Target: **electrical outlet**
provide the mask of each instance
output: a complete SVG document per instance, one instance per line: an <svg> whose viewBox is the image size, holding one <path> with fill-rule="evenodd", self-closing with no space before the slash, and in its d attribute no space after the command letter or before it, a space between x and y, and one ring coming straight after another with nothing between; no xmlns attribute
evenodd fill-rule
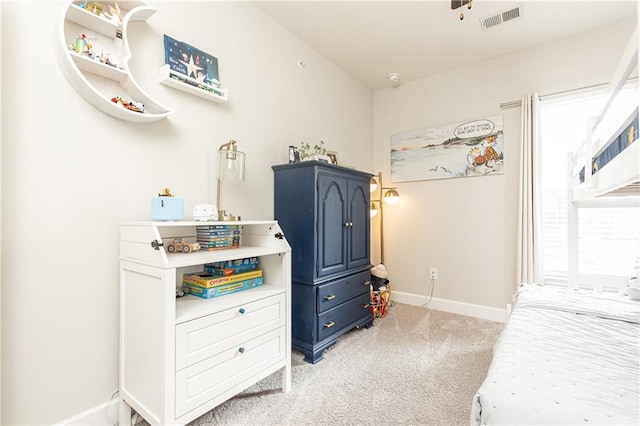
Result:
<svg viewBox="0 0 640 426"><path fill-rule="evenodd" d="M437 280L438 278L438 268L432 268L434 267L430 268L430 278L434 280Z"/></svg>

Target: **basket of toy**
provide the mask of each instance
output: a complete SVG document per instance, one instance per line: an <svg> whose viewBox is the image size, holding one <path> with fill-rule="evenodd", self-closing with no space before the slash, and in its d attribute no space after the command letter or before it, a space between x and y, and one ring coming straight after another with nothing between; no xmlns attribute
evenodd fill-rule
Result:
<svg viewBox="0 0 640 426"><path fill-rule="evenodd" d="M381 318L385 316L390 305L390 287L387 283L385 286L381 286L378 290L371 290L371 299L370 308L374 318Z"/></svg>
<svg viewBox="0 0 640 426"><path fill-rule="evenodd" d="M390 290L389 281L387 278L388 274L383 264L371 268L371 295L370 308L374 318L380 318L385 316L390 303Z"/></svg>

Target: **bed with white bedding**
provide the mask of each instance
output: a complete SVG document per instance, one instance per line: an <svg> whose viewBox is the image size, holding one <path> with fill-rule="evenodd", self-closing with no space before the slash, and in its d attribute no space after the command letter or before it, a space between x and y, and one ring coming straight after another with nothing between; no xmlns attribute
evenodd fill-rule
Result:
<svg viewBox="0 0 640 426"><path fill-rule="evenodd" d="M472 404L471 425L495 425L542 424L549 425L640 424L640 304L624 296L592 293L573 289L524 284L519 287L510 317L494 348L494 357L484 382L475 395Z"/></svg>

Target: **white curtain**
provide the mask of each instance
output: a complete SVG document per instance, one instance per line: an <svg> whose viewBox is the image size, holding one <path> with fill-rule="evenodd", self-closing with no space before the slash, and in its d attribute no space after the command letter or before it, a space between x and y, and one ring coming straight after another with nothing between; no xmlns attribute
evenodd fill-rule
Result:
<svg viewBox="0 0 640 426"><path fill-rule="evenodd" d="M521 144L519 203L517 270L519 282L543 284L542 233L542 221L540 160L539 121L540 98L537 93L523 95L521 106Z"/></svg>

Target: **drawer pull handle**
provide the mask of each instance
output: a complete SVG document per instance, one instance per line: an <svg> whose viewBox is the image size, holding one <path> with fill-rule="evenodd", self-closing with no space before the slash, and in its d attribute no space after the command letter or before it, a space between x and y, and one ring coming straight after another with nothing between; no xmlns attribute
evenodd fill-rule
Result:
<svg viewBox="0 0 640 426"><path fill-rule="evenodd" d="M364 309L366 309L370 307L372 305L368 304L363 304L360 306Z"/></svg>
<svg viewBox="0 0 640 426"><path fill-rule="evenodd" d="M239 311L240 314L244 314L246 312L244 308L240 308Z"/></svg>
<svg viewBox="0 0 640 426"><path fill-rule="evenodd" d="M366 282L365 280L362 284L362 285L367 286L371 285L372 283L372 281L368 280Z"/></svg>
<svg viewBox="0 0 640 426"><path fill-rule="evenodd" d="M243 353L245 352L245 348L244 347L240 347L239 349L238 347L238 351L239 353Z"/></svg>
<svg viewBox="0 0 640 426"><path fill-rule="evenodd" d="M330 322L323 324L324 328L330 328L334 326L335 324L336 323L332 321L328 321Z"/></svg>
<svg viewBox="0 0 640 426"><path fill-rule="evenodd" d="M335 299L337 297L333 294L331 294L324 297L324 299L328 301L331 300Z"/></svg>

